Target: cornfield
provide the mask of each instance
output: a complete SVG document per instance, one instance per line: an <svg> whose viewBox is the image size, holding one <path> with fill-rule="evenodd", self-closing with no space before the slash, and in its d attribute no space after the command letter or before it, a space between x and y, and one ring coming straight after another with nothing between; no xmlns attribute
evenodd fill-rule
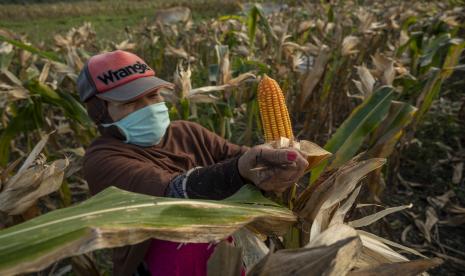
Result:
<svg viewBox="0 0 465 276"><path fill-rule="evenodd" d="M347 1L305 1L289 4L242 4L239 13L193 21L188 7L177 7L158 11L153 20L145 20L136 28L127 28L124 41L100 41L90 23L74 27L65 34L54 35L54 45L32 45L25 36L0 28L0 168L0 275L10 275L41 271L99 275L103 274L92 254L96 250L138 243L151 237L182 242L202 242L219 241L232 233L237 241L236 248L221 242L208 264L209 275L237 275L243 260L249 275L393 275L417 275L446 261L464 265L463 252L446 248L434 257L422 247L396 242L372 231L388 215L398 212L412 216L427 245L436 240L434 229L440 222L436 213L447 211L454 226L463 227L464 207L452 202L453 192L429 199L425 221L413 216L411 202L402 202L400 206L384 207L382 193L392 185L411 185L399 175L403 151L416 140L415 135L429 113L441 108L442 95L448 92L452 78L465 71L465 8L457 1ZM309 163L308 172L294 187L282 194L263 194L247 185L229 199L218 201L159 198L131 193L112 187L91 198L80 170L85 149L98 133L76 94L76 78L88 58L97 53L117 49L134 52L158 70L157 75L174 83L175 91L163 95L169 105L170 119L195 121L234 143L246 145L268 144L276 148L293 147L304 153ZM454 185L463 185L464 155L457 154L454 160ZM465 115L465 98L462 94L447 107ZM170 222L169 212L178 214L179 219ZM193 214L209 219L199 222ZM463 132L457 143L463 143ZM459 254L452 257L448 250Z"/></svg>

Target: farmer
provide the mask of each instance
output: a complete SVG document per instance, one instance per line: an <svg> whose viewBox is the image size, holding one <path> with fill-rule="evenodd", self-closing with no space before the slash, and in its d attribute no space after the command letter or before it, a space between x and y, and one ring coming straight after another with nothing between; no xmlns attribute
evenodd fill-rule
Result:
<svg viewBox="0 0 465 276"><path fill-rule="evenodd" d="M185 121L170 121L167 107L160 92L163 89L171 89L173 85L155 76L155 71L140 58L132 53L119 50L93 56L88 61L78 77L78 89L81 101L85 103L89 115L97 125L101 135L89 147L84 158L83 173L93 195L110 186L114 186L128 191L150 195L183 198L220 200L232 195L246 183L252 183L262 190L281 192L294 183L303 175L307 162L298 151L291 149L274 149L264 146L257 146L250 148L233 144L196 123ZM148 275L148 270L153 275L206 275L207 261L214 248L207 243L178 244L174 242L151 239L135 245L115 248L113 256L113 274L118 275ZM268 168L264 170L250 170L259 166Z"/></svg>

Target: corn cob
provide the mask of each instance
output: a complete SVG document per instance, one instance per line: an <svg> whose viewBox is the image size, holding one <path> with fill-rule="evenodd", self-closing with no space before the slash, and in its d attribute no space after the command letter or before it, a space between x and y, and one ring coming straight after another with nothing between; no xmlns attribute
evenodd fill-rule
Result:
<svg viewBox="0 0 465 276"><path fill-rule="evenodd" d="M267 143L278 140L281 137L285 137L293 141L293 135L291 123L287 107L285 101L283 93L277 82L273 79L265 75L260 82L258 88L258 99L260 114L266 142Z"/></svg>

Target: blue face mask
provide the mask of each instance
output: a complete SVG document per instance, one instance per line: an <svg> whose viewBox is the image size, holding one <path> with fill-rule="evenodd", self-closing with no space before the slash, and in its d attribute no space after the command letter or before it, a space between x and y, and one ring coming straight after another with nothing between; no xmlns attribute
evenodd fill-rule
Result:
<svg viewBox="0 0 465 276"><path fill-rule="evenodd" d="M168 109L164 102L149 105L130 114L116 122L108 124L102 124L102 126L107 127L113 125L117 126L124 134L126 138L125 143L128 143L146 147L158 144L165 133L170 123Z"/></svg>

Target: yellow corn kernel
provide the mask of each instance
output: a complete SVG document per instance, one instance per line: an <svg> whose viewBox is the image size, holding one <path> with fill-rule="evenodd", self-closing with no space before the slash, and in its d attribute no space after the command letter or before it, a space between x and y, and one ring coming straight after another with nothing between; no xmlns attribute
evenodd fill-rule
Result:
<svg viewBox="0 0 465 276"><path fill-rule="evenodd" d="M258 99L260 114L264 132L266 143L280 139L280 137L285 137L293 141L293 135L291 123L287 107L285 101L283 93L277 82L273 79L265 75L260 82L258 86Z"/></svg>

